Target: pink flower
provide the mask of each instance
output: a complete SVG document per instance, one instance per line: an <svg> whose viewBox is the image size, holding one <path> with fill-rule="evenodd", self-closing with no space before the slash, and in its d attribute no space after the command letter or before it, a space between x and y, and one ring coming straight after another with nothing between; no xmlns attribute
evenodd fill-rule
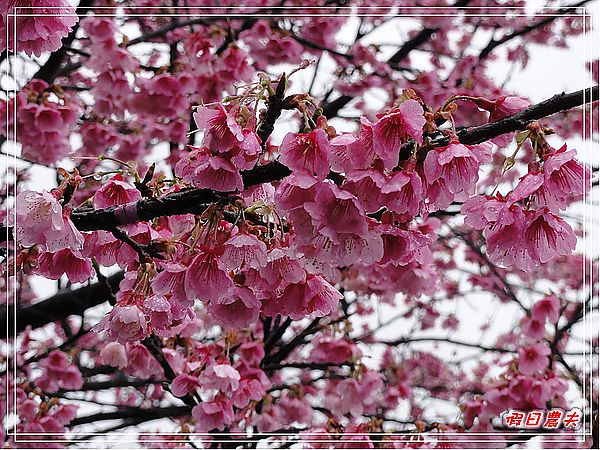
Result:
<svg viewBox="0 0 600 450"><path fill-rule="evenodd" d="M522 328L523 334L530 339L539 339L543 337L545 333L545 319L540 320L536 318L529 318L529 317L523 320Z"/></svg>
<svg viewBox="0 0 600 450"><path fill-rule="evenodd" d="M242 130L243 136L243 140L233 146L231 150L225 154L235 167L241 170L250 170L255 166L262 151L262 149L259 138L253 130L249 129L250 123L248 123L246 128Z"/></svg>
<svg viewBox="0 0 600 450"><path fill-rule="evenodd" d="M259 341L251 341L241 344L238 349L237 352L242 358L245 361L250 365L258 365L265 356L264 347Z"/></svg>
<svg viewBox="0 0 600 450"><path fill-rule="evenodd" d="M551 295L545 297L534 304L531 310L532 316L534 318L541 321L543 323L547 317L550 323L554 324L558 321L560 313L560 301L555 295Z"/></svg>
<svg viewBox="0 0 600 450"><path fill-rule="evenodd" d="M352 161L352 155L350 149L353 144L355 144L358 138L354 134L345 133L332 138L329 143L331 150L330 160L331 164L331 170L339 173L348 172L359 169L356 164Z"/></svg>
<svg viewBox="0 0 600 450"><path fill-rule="evenodd" d="M4 122L4 131L0 131L0 133L15 136L22 145L21 157L46 165L51 165L65 157L71 150L71 145L69 139L71 131L75 128L79 115L79 109L77 99L72 97L67 93L63 94L64 101L59 100L55 101L50 97L46 97L44 91L50 87L43 81L35 79L20 90L17 95L7 101L0 101L0 112L12 111L15 107L16 117L10 115L7 119L8 123ZM35 100L43 96L44 100L41 104ZM15 135L15 127L20 130L26 130Z"/></svg>
<svg viewBox="0 0 600 450"><path fill-rule="evenodd" d="M484 405L484 412L487 416L492 417L499 415L503 411L507 409L513 405L514 401L511 397L508 389L493 389L486 391L483 397L485 402Z"/></svg>
<svg viewBox="0 0 600 450"><path fill-rule="evenodd" d="M60 48L62 38L66 37L78 20L75 9L67 0L53 0L49 2L45 0L6 0L0 8L0 47L7 48L11 51L21 51L30 56L34 55L39 57L45 52L52 52ZM25 10L21 9L17 12L28 14L24 16L19 16L17 21L8 15L17 7L32 7ZM12 40L14 35L18 41ZM8 35L8 42L5 41Z"/></svg>
<svg viewBox="0 0 600 450"><path fill-rule="evenodd" d="M225 242L224 246L225 248L221 260L229 269L233 269L252 268L256 269L263 267L267 264L267 245L252 234L238 233Z"/></svg>
<svg viewBox="0 0 600 450"><path fill-rule="evenodd" d="M348 266L360 261L364 264L372 264L380 260L383 256L384 251L381 236L375 230L369 229L364 234L344 233L334 235L329 230L323 229L320 234L313 234L306 245L299 247L305 255L316 260L313 262L319 265L325 263L335 267ZM321 272L325 269L321 267Z"/></svg>
<svg viewBox="0 0 600 450"><path fill-rule="evenodd" d="M328 182L323 184L316 196L314 202L309 202L304 205L305 210L310 214L314 226L322 233L335 240L336 233L351 233L361 235L367 232L367 225L365 213L357 198L350 193L341 189L332 183Z"/></svg>
<svg viewBox="0 0 600 450"><path fill-rule="evenodd" d="M305 300L306 309L308 313L315 313L316 316L322 317L328 315L338 307L340 301L344 296L321 276L312 276L307 278L307 286L308 288Z"/></svg>
<svg viewBox="0 0 600 450"><path fill-rule="evenodd" d="M426 191L427 197L427 208L429 212L434 212L434 211L447 208L453 201L457 200L456 196L448 189L445 178L441 177L430 183L428 183Z"/></svg>
<svg viewBox="0 0 600 450"><path fill-rule="evenodd" d="M287 63L296 64L300 62L302 53L304 49L301 44L289 36L280 35L273 31L266 20L260 20L249 30L244 31L239 35L249 47L255 64L258 63L260 68L265 68L270 65L276 60L281 63Z"/></svg>
<svg viewBox="0 0 600 450"><path fill-rule="evenodd" d="M97 42L108 41L113 41L117 30L115 23L111 19L94 17L87 17L81 21L80 26L90 37L93 41Z"/></svg>
<svg viewBox="0 0 600 450"><path fill-rule="evenodd" d="M231 149L235 145L243 141L244 137L241 126L236 121L234 115L229 112L219 103L217 109L211 109L203 106L199 106L193 116L199 130L206 130L203 144L207 147L219 152L225 152Z"/></svg>
<svg viewBox="0 0 600 450"><path fill-rule="evenodd" d="M483 196L473 196L463 203L461 209L461 213L465 215L464 224L470 228L477 230L482 230L487 227L489 223L492 223L498 220L501 211L506 205L506 203L497 199L498 198Z"/></svg>
<svg viewBox="0 0 600 450"><path fill-rule="evenodd" d="M462 405L464 426L469 429L473 425L474 421L480 414L483 406L481 401L477 400L471 400L466 402Z"/></svg>
<svg viewBox="0 0 600 450"><path fill-rule="evenodd" d="M570 225L561 218L551 213L545 208L530 216L524 228L524 237L525 243L532 257L536 262L545 263L551 260L558 255L570 255L575 248L577 239Z"/></svg>
<svg viewBox="0 0 600 450"><path fill-rule="evenodd" d="M307 172L311 175L313 175L319 180L324 180L330 172L330 162L331 149L326 132L321 129L316 129L307 134L302 134L288 133L284 138L279 148L280 157L280 161L288 167L294 172Z"/></svg>
<svg viewBox="0 0 600 450"><path fill-rule="evenodd" d="M384 176L381 172L371 169L365 170L354 170L347 173L343 184L342 188L357 197L364 209L368 212L373 212L378 210L382 207L380 197L386 180Z"/></svg>
<svg viewBox="0 0 600 450"><path fill-rule="evenodd" d="M529 107L530 103L524 98L512 96L500 96L493 101L480 97L473 99L473 101L478 107L490 112L489 122L493 122L509 116L511 116ZM514 133L508 133L495 137L490 141L501 147L506 146L510 141Z"/></svg>
<svg viewBox="0 0 600 450"><path fill-rule="evenodd" d="M73 224L55 196L45 191L40 193L26 190L18 193L16 200L16 221L15 225L16 235L21 245L25 246L42 245L50 252L54 252L66 248L70 249L76 252L82 248L83 242L83 237Z"/></svg>
<svg viewBox="0 0 600 450"><path fill-rule="evenodd" d="M208 311L216 322L228 328L242 328L247 327L256 322L259 317L261 304L254 293L249 288L242 286L236 286L231 292L222 298L219 303L211 302L208 307Z"/></svg>
<svg viewBox="0 0 600 450"><path fill-rule="evenodd" d="M100 356L105 364L122 369L127 366L128 360L125 347L121 344L117 342L109 342L104 346L100 352Z"/></svg>
<svg viewBox="0 0 600 450"><path fill-rule="evenodd" d="M178 162L175 168L176 175L191 183L198 188L206 188L222 192L243 191L243 182L240 174L237 168L227 159L223 155L212 156L207 148L195 148L183 159Z"/></svg>
<svg viewBox="0 0 600 450"><path fill-rule="evenodd" d="M225 427L231 424L234 419L234 414L231 401L222 395L210 402L203 402L195 406L192 410L192 416L197 422L195 432L207 432L215 430L223 431Z"/></svg>
<svg viewBox="0 0 600 450"><path fill-rule="evenodd" d="M310 355L310 361L325 363L329 362L334 363L340 363L352 361L355 356L360 356L361 352L352 341L327 337L316 343Z"/></svg>
<svg viewBox="0 0 600 450"><path fill-rule="evenodd" d="M539 172L530 172L519 179L519 182L515 188L508 194L507 199L509 203L517 202L528 198L535 194L536 203L545 203L544 199L546 196L543 189L541 189L544 181L543 173Z"/></svg>
<svg viewBox="0 0 600 450"><path fill-rule="evenodd" d="M421 260L420 256L424 256L417 253L429 244L429 239L424 235L418 232L414 232L409 230L404 230L391 225L383 224L377 227L377 231L380 232L383 242L384 254L379 263L382 264L391 263L397 265L406 265L410 263L414 260Z"/></svg>
<svg viewBox="0 0 600 450"><path fill-rule="evenodd" d="M250 401L258 401L262 399L265 394L265 389L260 381L256 379L248 379L242 378L239 385L239 388L233 393L232 398L233 404L238 408L244 408L248 405Z"/></svg>
<svg viewBox="0 0 600 450"><path fill-rule="evenodd" d="M199 378L200 382L205 389L215 389L223 392L234 391L239 387L240 373L229 364L211 364L202 373Z"/></svg>
<svg viewBox="0 0 600 450"><path fill-rule="evenodd" d="M143 308L149 320L149 325L155 330L163 330L169 325L172 319L171 305L164 296L158 295L151 295L146 297L143 303Z"/></svg>
<svg viewBox="0 0 600 450"><path fill-rule="evenodd" d="M168 73L158 74L151 78L135 77L135 83L139 88L139 92L133 92L130 97L129 105L132 110L139 114L154 114L166 118L175 119L182 114L187 112L189 106L189 102L186 94L187 88L178 77ZM127 55L123 55L122 59L127 59Z"/></svg>
<svg viewBox="0 0 600 450"><path fill-rule="evenodd" d="M491 226L485 229L484 234L486 238L487 252L491 261L496 265L507 268L515 267L523 271L528 271L537 265L536 260L532 257L523 240L526 224L526 217L522 209L513 205L512 207L503 209L499 215L497 221Z"/></svg>
<svg viewBox="0 0 600 450"><path fill-rule="evenodd" d="M310 404L305 399L303 400L286 395L277 401L278 410L284 423L291 423L295 422L302 423L310 423L313 414L313 410Z"/></svg>
<svg viewBox="0 0 600 450"><path fill-rule="evenodd" d="M179 374L173 380L171 384L171 392L174 396L179 397L184 397L190 393L201 387L200 381L198 377L187 374Z"/></svg>
<svg viewBox="0 0 600 450"><path fill-rule="evenodd" d="M489 109L490 113L489 122L496 121L515 114L530 106L530 102L524 98L512 96L501 96L496 99L494 103L493 108Z"/></svg>
<svg viewBox="0 0 600 450"><path fill-rule="evenodd" d="M377 156L374 147L374 125L365 118L361 116L361 124L358 136L356 140L349 142L346 148L346 152L352 164L352 168L357 170L362 169L367 169L373 163ZM336 144L339 142L336 137Z"/></svg>
<svg viewBox="0 0 600 450"><path fill-rule="evenodd" d="M303 207L306 202L314 201L316 194L320 190L322 183L318 181L306 172L300 172L286 177L277 188L275 195L275 202L278 207L285 211L289 211L298 208Z"/></svg>
<svg viewBox="0 0 600 450"><path fill-rule="evenodd" d="M37 386L47 392L56 392L61 388L69 390L79 390L83 385L83 377L77 366L70 363L66 354L58 350L54 350L43 360L39 364L43 369L41 376L35 380Z"/></svg>
<svg viewBox="0 0 600 450"><path fill-rule="evenodd" d="M188 308L194 305L194 295L185 288L185 279L187 267L180 263L174 262L172 263L165 263L161 272L155 276L152 282L152 288L155 294L160 295L171 295L172 300L180 304L182 308Z"/></svg>
<svg viewBox="0 0 600 450"><path fill-rule="evenodd" d="M548 358L551 353L550 349L545 343L539 343L531 346L519 349L518 367L520 372L525 375L532 375L541 370L545 369L548 365L549 361Z"/></svg>
<svg viewBox="0 0 600 450"><path fill-rule="evenodd" d="M375 404L378 398L380 390L383 386L384 382L382 375L374 371L367 371L360 380L352 378L345 379L339 382L332 390L331 394L325 397L324 401L326 406L334 412L340 414L350 414L355 417L358 417Z"/></svg>
<svg viewBox="0 0 600 450"><path fill-rule="evenodd" d="M308 277L306 282L294 283L288 284L282 291L278 292L275 300L270 302L265 305L265 314L272 316L279 314L287 316L295 320L301 319L314 312L316 316L321 317L325 316L333 311L338 305L343 296L321 276L316 276L312 275Z"/></svg>
<svg viewBox="0 0 600 450"><path fill-rule="evenodd" d="M82 283L89 279L93 274L92 264L90 259L81 257L74 253L69 249L63 249L53 253L45 252L40 254L38 258L38 265L35 272L49 279L58 279L65 273L68 279L73 283Z"/></svg>
<svg viewBox="0 0 600 450"><path fill-rule="evenodd" d="M152 355L146 347L140 343L134 342L130 342L126 344L126 348L128 359L128 364L124 371L128 374L140 378L147 379L151 378L162 379L161 377L164 377L164 373L160 364Z"/></svg>
<svg viewBox="0 0 600 450"><path fill-rule="evenodd" d="M122 176L117 175L101 186L94 194L94 207L99 209L102 208L107 208L111 206L120 205L132 202L135 202L141 199L141 193L131 185L123 180Z"/></svg>
<svg viewBox="0 0 600 450"><path fill-rule="evenodd" d="M449 192L455 195L463 193L472 194L475 192L475 185L478 179L479 162L471 150L464 145L457 142L453 142L446 147L440 150L436 149L428 152L424 164L424 171L428 184L432 184L441 178Z"/></svg>
<svg viewBox="0 0 600 450"><path fill-rule="evenodd" d="M398 163L400 146L409 137L415 140L417 143L422 144L422 137L423 127L426 121L423 115L424 111L420 104L415 100L410 99L405 101L397 108L379 117L373 128L373 147L375 152L383 161L386 168L392 170Z"/></svg>
<svg viewBox="0 0 600 450"><path fill-rule="evenodd" d="M62 425L68 425L76 417L79 406L71 404L62 404L57 407L58 408L54 411L53 418L59 421Z"/></svg>
<svg viewBox="0 0 600 450"><path fill-rule="evenodd" d="M226 296L234 287L233 282L219 257L211 252L202 252L195 257L188 269L185 278L185 286L191 295L204 301L220 303L222 298Z"/></svg>
<svg viewBox="0 0 600 450"><path fill-rule="evenodd" d="M116 146L119 142L119 136L114 127L99 123L89 122L85 122L79 129L82 141L83 147L82 147L86 154L97 156L101 154L108 147Z"/></svg>
<svg viewBox="0 0 600 450"><path fill-rule="evenodd" d="M121 344L131 341L135 341L143 339L147 334L148 329L146 319L141 310L136 305L125 306L115 305L108 315L104 317L100 323L94 329L106 331L107 335L110 339L114 339Z"/></svg>
<svg viewBox="0 0 600 450"><path fill-rule="evenodd" d="M305 279L305 271L299 261L290 254L279 248L273 248L268 255L268 264L260 269L260 274L270 288L283 288L289 284L293 283L297 283Z"/></svg>
<svg viewBox="0 0 600 450"><path fill-rule="evenodd" d="M403 170L395 173L386 183L381 190L381 202L390 210L399 214L409 213L412 217L418 215L424 207L424 193L421 179L415 171L409 170Z"/></svg>
<svg viewBox="0 0 600 450"><path fill-rule="evenodd" d="M590 190L592 173L587 165L584 165L575 159L576 150L566 151L566 145L556 152L544 157L545 160L543 168L544 174L544 187L545 197L541 203L551 208L554 206L560 209L564 209L571 203L582 198L584 194Z"/></svg>

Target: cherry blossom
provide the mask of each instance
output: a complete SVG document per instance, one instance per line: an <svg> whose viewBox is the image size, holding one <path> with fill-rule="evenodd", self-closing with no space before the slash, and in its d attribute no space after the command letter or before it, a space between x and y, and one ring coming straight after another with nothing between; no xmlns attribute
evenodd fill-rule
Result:
<svg viewBox="0 0 600 450"><path fill-rule="evenodd" d="M519 371L525 375L532 375L547 366L548 362L548 355L550 355L550 350L546 344L539 343L531 346L519 349Z"/></svg>
<svg viewBox="0 0 600 450"><path fill-rule="evenodd" d="M454 5L383 2L375 14L353 0L343 5L313 2L293 6L262 1L243 8L197 1L185 5L149 0L109 3L19 0L0 6L0 34L8 37L0 62L11 69L4 80L10 88L0 100L0 142L7 166L1 212L0 278L7 342L0 348L7 370L0 375L8 401L0 410L0 436L7 447L20 449L22 436L39 448L64 448L81 439L120 439L121 433L134 434L143 448L305 447L310 448L504 448L515 443L507 431L506 412L580 408L586 421L597 414L596 377L585 356L596 352L599 341L581 323L597 308L590 294L598 288L597 261L583 253L595 239L587 215L598 183L586 152L572 148L579 138L597 135L597 86L540 99L540 92L519 82L525 67L536 74L537 49L572 48L590 25L568 7L497 1ZM560 433L577 448L593 443L571 442L571 431L528 429L526 446L555 445ZM537 73L556 93L573 84L553 86L555 74ZM32 8L35 17L11 18L22 7ZM395 43L384 36L400 28L405 39ZM597 60L586 65L597 76Z"/></svg>
<svg viewBox="0 0 600 450"><path fill-rule="evenodd" d="M307 134L298 134L290 133L285 136L279 148L280 157L280 161L294 171L300 173L307 171L310 175L314 175L318 179L323 181L329 172L329 163L331 152L331 145L329 144L327 135L324 130L317 129Z"/></svg>
<svg viewBox="0 0 600 450"><path fill-rule="evenodd" d="M8 32L0 33L0 45L13 51L20 51L30 56L34 55L38 57L43 53L58 50L61 46L61 39L67 36L78 19L75 14L75 10L71 4L62 0L54 0L50 2L39 0L29 0L25 1L9 0L0 8L0 25L3 31L8 28ZM21 9L16 12L22 13L36 14L31 17L21 17L18 21L9 16L17 8L27 8L27 12ZM17 37L15 43L13 36Z"/></svg>
<svg viewBox="0 0 600 450"><path fill-rule="evenodd" d="M75 227L68 216L68 211L63 209L57 198L51 193L45 191L41 193L26 190L19 193L16 200L17 204L15 222L16 233L23 246L30 246L42 243L46 249L51 252L67 248L76 251L81 250L83 243L83 236Z"/></svg>

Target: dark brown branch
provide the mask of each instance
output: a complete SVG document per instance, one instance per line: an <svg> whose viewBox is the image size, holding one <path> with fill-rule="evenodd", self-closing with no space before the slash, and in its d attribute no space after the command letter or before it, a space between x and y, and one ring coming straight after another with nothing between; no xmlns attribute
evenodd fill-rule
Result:
<svg viewBox="0 0 600 450"><path fill-rule="evenodd" d="M172 407L151 408L147 409L137 408L121 408L116 411L108 412L102 412L76 418L70 422L69 427L109 420L130 419L144 418L147 420L153 420L163 418L168 418L185 416L189 416L190 412L190 408L186 406L170 406Z"/></svg>
<svg viewBox="0 0 600 450"><path fill-rule="evenodd" d="M424 28L412 38L405 42L396 53L389 58L386 62L394 69L398 69L398 65L410 52L419 47L429 40L438 29L436 28L428 28ZM351 101L354 97L343 95L334 100L323 105L322 106L324 115L328 118L335 117L340 110ZM458 8L466 6L472 0L459 0L452 6Z"/></svg>
<svg viewBox="0 0 600 450"><path fill-rule="evenodd" d="M268 355L275 345L276 345L287 329L292 323L292 320L288 317L283 324L278 327L274 327L273 333L266 339L264 344L265 354Z"/></svg>
<svg viewBox="0 0 600 450"><path fill-rule="evenodd" d="M505 133L522 129L530 122L569 109L598 100L598 86L575 92L557 95L505 119L475 127L466 128L458 132L459 141L466 144L477 144ZM83 289L90 289L89 294L84 290L85 299L80 301L79 290L59 294L40 303L23 308L17 315L17 332L22 331L28 324L35 328L73 314L80 314L88 308L102 303L108 299L103 290L95 284ZM144 199L137 202L138 220L150 220L157 217L181 214L188 212L203 211L207 204L223 199L227 194L201 189L187 189L168 195L160 199ZM101 229L111 229L120 224L115 214L115 207L99 210L75 210L71 217L77 228L84 232ZM283 179L291 173L290 169L276 161L242 173L245 187ZM415 146L410 142L401 147L401 158L405 160ZM433 141L430 146L439 146L447 144L448 138L444 137ZM6 312L0 316L0 330L6 331ZM7 232L0 233L0 240L6 239ZM279 358L286 353L281 348ZM12 334L12 321L9 330ZM12 306L8 313L12 315ZM59 307L55 307L57 300Z"/></svg>
<svg viewBox="0 0 600 450"><path fill-rule="evenodd" d="M137 44L146 42L152 39L156 39L165 35L169 32L181 28L188 26L197 25L208 25L211 21L205 18L195 18L185 21L172 23L165 27L142 35L134 39L130 40L127 44L128 47Z"/></svg>
<svg viewBox="0 0 600 450"><path fill-rule="evenodd" d="M137 202L137 211L138 221L144 221L163 216L177 215L187 213L201 213L206 209L207 205L226 198L227 193L220 193L206 189L198 189L190 188L156 199L143 199ZM80 231L109 230L126 222L119 221L115 215L115 207L98 210L75 210L70 217ZM254 170L241 172L245 187L252 186L282 179L291 174L291 170L276 160L263 166L257 166Z"/></svg>
<svg viewBox="0 0 600 450"><path fill-rule="evenodd" d="M284 107L283 103L287 82L287 78L284 73L280 79L274 93L269 98L267 104L267 108L263 122L257 127L257 134L261 141L263 149L266 145L267 140L273 131L275 123L280 116Z"/></svg>
<svg viewBox="0 0 600 450"><path fill-rule="evenodd" d="M528 108L514 115L498 121L478 126L463 129L458 132L458 137L461 143L468 144L477 144L506 133L523 129L530 122L588 103L598 100L598 85L587 89L567 94L563 93ZM150 220L157 217L181 214L200 210L204 210L204 205L223 199L228 194L202 189L187 189L179 192L167 195L159 199L143 199L137 203L137 210L139 221ZM77 228L83 231L89 231L101 229L109 229L124 223L118 221L115 215L115 207L99 210L75 210L71 217ZM246 187L280 180L291 174L290 169L277 161L272 162L241 173ZM415 144L411 141L401 147L401 159L407 159ZM431 142L430 146L439 146L448 144L448 137L443 137Z"/></svg>
<svg viewBox="0 0 600 450"><path fill-rule="evenodd" d="M101 283L95 283L78 289L62 291L51 297L38 303L19 308L15 311L14 305L9 305L8 310L4 307L0 309L0 335L9 337L15 332L22 332L28 325L33 328L37 328L72 315L82 315L87 309L105 302L112 296L112 292L107 292L106 286ZM122 271L107 278L109 285L114 292L118 291L119 285L124 275ZM7 315L8 317L8 330L7 327Z"/></svg>
<svg viewBox="0 0 600 450"><path fill-rule="evenodd" d="M599 85L576 91L577 92L557 94L546 100L532 106L512 116L493 122L476 127L466 128L458 132L458 136L461 143L471 145L478 144L486 141L506 133L522 130L529 123L533 121L542 119L557 113L563 111L594 102L598 101L599 97ZM442 145L442 140L438 143Z"/></svg>
<svg viewBox="0 0 600 450"><path fill-rule="evenodd" d="M339 363L327 362L323 363L305 362L291 362L287 363L274 363L263 366L267 370L279 370L287 368L305 369L318 370L326 370L337 367L350 366L350 363Z"/></svg>
<svg viewBox="0 0 600 450"><path fill-rule="evenodd" d="M62 64L67 54L67 50L75 39L79 26L79 21L73 27L70 33L64 38L63 37L61 48L52 53L46 62L35 74L33 78L41 79L51 84L59 73ZM95 0L81 0L81 1L77 9L77 13L80 19L90 11Z"/></svg>
<svg viewBox="0 0 600 450"><path fill-rule="evenodd" d="M261 364L265 366L281 362L294 350L300 345L304 343L305 338L317 332L320 328L321 324L320 322L321 318L317 317L300 333L290 341L282 345L274 355L266 354Z"/></svg>
<svg viewBox="0 0 600 450"><path fill-rule="evenodd" d="M554 15L548 17L508 34L497 40L493 39L482 49L479 55L479 61L484 59L497 47L513 39L527 34L553 22L560 16L575 12L577 8L583 6L591 0L583 0L575 4L570 5L560 9L553 13ZM545 13L549 14L550 12L546 11Z"/></svg>
<svg viewBox="0 0 600 450"><path fill-rule="evenodd" d="M95 381L84 382L82 389L72 390L62 390L57 393L60 394L78 392L85 392L94 391L94 392L116 388L131 387L133 388L144 387L151 385L162 384L166 382L163 380L146 380L134 379L123 377L115 380Z"/></svg>
<svg viewBox="0 0 600 450"><path fill-rule="evenodd" d="M160 364L168 381L172 381L177 375L173 370L163 353L163 347L161 339L154 334L152 334L143 340L142 343ZM182 401L191 408L196 405L194 398L189 394L181 398ZM167 390L170 390L167 385Z"/></svg>
<svg viewBox="0 0 600 450"><path fill-rule="evenodd" d="M387 341L378 341L377 343L390 346L394 346L416 342L441 342L459 346L474 348L480 349L486 351L502 353L517 353L517 351L503 348L485 346L478 344L459 341L448 338L436 337L415 337L411 338L410 337Z"/></svg>
<svg viewBox="0 0 600 450"><path fill-rule="evenodd" d="M597 85L575 92L558 94L513 115L497 121L478 126L464 128L457 132L457 137L462 144L473 145L487 141L503 134L522 130L530 123L563 111L594 102L599 100L599 86ZM404 160L408 158L414 148L414 142L410 141L402 145L400 152L400 159ZM449 141L449 137L441 137L431 141L429 146L424 146L422 150L447 145Z"/></svg>

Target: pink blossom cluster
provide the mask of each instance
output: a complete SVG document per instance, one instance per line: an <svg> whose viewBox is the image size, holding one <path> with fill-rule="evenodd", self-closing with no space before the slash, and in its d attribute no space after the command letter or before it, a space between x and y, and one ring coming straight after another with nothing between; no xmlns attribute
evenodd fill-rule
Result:
<svg viewBox="0 0 600 450"><path fill-rule="evenodd" d="M474 196L467 200L462 207L462 211L465 215L465 224L471 228L484 230L490 259L499 266L527 271L541 263L546 263L558 256L570 254L575 248L576 237L571 226L557 214L574 201L583 197L589 191L591 183L591 170L575 159L575 151L568 151L565 145L558 150L550 149L544 155L542 164L530 164L530 171L520 179L516 187L507 196Z"/></svg>
<svg viewBox="0 0 600 450"><path fill-rule="evenodd" d="M78 20L75 9L67 0L6 0L0 7L0 47L9 49L16 52L23 52L30 57L34 55L38 57L47 52L52 52L60 48L62 38L66 37ZM17 13L16 18L10 15Z"/></svg>
<svg viewBox="0 0 600 450"><path fill-rule="evenodd" d="M578 20L567 17L536 28L537 16L488 14L522 4L474 0L469 14L434 1L415 6L381 1L374 16L348 20L346 9L370 5L308 2L289 10L277 0L262 0L244 7L244 15L230 17L236 2L188 1L180 18L171 0L135 0L125 4L102 1L81 9L80 29L37 72L47 80L15 80L22 90L0 102L1 128L22 146L20 165L53 166L70 156L71 173L59 168L56 189L35 191L37 172L16 168L3 191L0 291L6 295L6 315L16 308L19 320L6 322L7 332L17 327L17 339L0 349L0 358L17 379L1 375L9 400L16 399L15 417L0 404L0 441L18 448L13 431L33 440L41 434L55 437L39 447L62 448L65 435L78 435L78 424L122 417L118 427L155 417L171 418L178 435L143 436L139 444L148 448L231 447L246 439L284 441L280 433L293 431L305 448L467 448L511 445L498 428L500 414L510 408L525 410L570 407L573 391L586 383L586 368L571 364L573 342L579 343L577 325L594 304L580 301L581 293L598 286L596 263L574 252L582 232L565 212L588 196L593 171L566 145L555 150L545 137L551 134L566 138L597 127L575 110L526 124L517 135L513 123L492 134L495 123L531 107L528 100L508 91L490 75L495 55L477 47L476 35L489 33L517 71L531 50L510 37L562 47L578 30ZM54 3L68 16L18 18L17 41L4 43L30 56L55 51L77 22L73 6L60 1ZM406 31L406 42L394 56L388 43L377 44L377 31L400 14L422 13L420 27ZM11 0L0 8L0 42L12 26L11 10L24 6L43 13L54 4L44 0ZM54 281L60 292L41 299L33 274ZM514 321L491 345L484 344L511 308ZM464 304L484 322L479 331L465 318ZM482 338L464 342L456 336L465 330ZM75 402L108 410L90 414ZM87 308L105 302L99 315ZM558 445L547 437L532 444ZM227 433L228 442L220 445L218 432ZM426 14L434 6L449 14ZM12 65L20 56L4 53ZM45 317L56 301L62 307ZM103 13L116 6L117 17ZM421 59L434 69L421 70ZM418 53L403 54L413 44ZM596 350L597 338L586 340Z"/></svg>
<svg viewBox="0 0 600 450"><path fill-rule="evenodd" d="M21 156L34 162L51 165L62 159L70 153L71 149L69 138L78 121L80 109L76 99L65 93L53 91L48 84L40 80L33 80L14 97L9 100L0 100L0 133L17 141L22 145ZM16 108L16 116L11 112Z"/></svg>
<svg viewBox="0 0 600 450"><path fill-rule="evenodd" d="M31 448L64 448L60 441L65 439L69 424L76 416L78 408L76 405L56 400L51 404L45 403L39 392L32 391L26 387L17 387L15 391L16 405L20 421L13 431L19 436L15 439L14 435L9 440L10 445L23 445L22 441L31 441L27 445Z"/></svg>

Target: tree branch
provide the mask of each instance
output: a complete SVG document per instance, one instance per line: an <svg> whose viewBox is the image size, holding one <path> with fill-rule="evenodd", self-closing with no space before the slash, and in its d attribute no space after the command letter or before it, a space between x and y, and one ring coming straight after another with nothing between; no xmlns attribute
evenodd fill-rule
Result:
<svg viewBox="0 0 600 450"><path fill-rule="evenodd" d="M599 87L596 86L568 94L563 93L554 96L538 104L532 106L512 116L488 124L462 129L457 133L460 142L464 144L477 144L509 132L523 129L529 122L543 118L565 110L598 100ZM167 195L159 199L144 199L137 202L137 208L138 221L150 220L157 217L174 215L197 211L199 206L205 205L226 197L227 193L218 193L204 189L186 189L179 192ZM129 223L118 220L115 214L116 206L107 209L97 210L75 210L70 217L79 230L88 231L113 228L118 225ZM248 171L241 172L245 188L255 185L280 180L291 174L291 170L276 160ZM401 147L401 159L406 159L414 148L414 144L411 140ZM449 140L446 136L430 142L431 147L446 145Z"/></svg>
<svg viewBox="0 0 600 450"><path fill-rule="evenodd" d="M563 93L532 106L512 116L490 123L460 130L457 134L461 144L477 144L506 133L523 129L529 122L540 119L565 110L598 100L599 86L593 87L567 94ZM17 315L17 332L22 331L28 324L35 328L74 314L80 314L88 308L103 303L107 298L102 287L95 284L78 290L61 293L37 304L28 306L19 311ZM204 210L208 204L227 197L227 193L217 193L211 190L190 188L156 199L144 199L136 202L137 221L150 220L157 217L174 215ZM124 223L115 212L118 206L99 210L75 210L70 217L80 231L89 231L113 228ZM242 173L245 187L283 179L291 173L290 169L277 160ZM401 147L401 159L406 159L415 146L412 140ZM430 148L448 144L448 137L442 137L431 141ZM0 316L0 331L6 331L6 308ZM0 231L0 242L10 235L10 229ZM12 321L9 321L9 333L13 332ZM121 279L113 278L116 287ZM11 306L8 314L13 314Z"/></svg>
<svg viewBox="0 0 600 450"><path fill-rule="evenodd" d="M413 50L419 47L429 40L438 29L439 28L429 28L425 27L418 34L404 43L396 53L387 60L388 65L394 69L398 69L397 65ZM322 105L323 113L328 119L336 116L338 112L355 97L343 95L330 102L328 102ZM472 0L459 0L452 6L458 8L466 6Z"/></svg>
<svg viewBox="0 0 600 450"><path fill-rule="evenodd" d="M598 101L599 97L599 85L567 94L563 92L506 118L478 126L463 128L456 133L460 142L467 145L475 145L489 140L506 133L522 130L532 121L538 120L569 109ZM409 158L414 147L414 141L409 141L401 146L400 155L400 161ZM432 148L447 145L450 138L445 136L433 140L421 149L426 151Z"/></svg>
<svg viewBox="0 0 600 450"><path fill-rule="evenodd" d="M70 33L62 40L62 44L60 48L51 54L46 62L35 74L33 78L41 79L52 85L52 83L59 73L61 67L60 67L67 54L67 48L71 46L72 42L75 40L76 34L79 28L79 21L73 26L73 27ZM81 0L81 1L77 9L79 20L91 10L94 0Z"/></svg>
<svg viewBox="0 0 600 450"><path fill-rule="evenodd" d="M480 61L488 57L493 50L499 46L517 37L522 36L551 23L558 17L564 15L575 12L577 8L583 6L591 0L583 0L575 4L567 6L558 10L554 13L555 15L547 17L535 23L529 25L504 36L498 40L492 39L490 41L481 51L478 58Z"/></svg>
<svg viewBox="0 0 600 450"><path fill-rule="evenodd" d="M109 420L132 419L144 418L147 420L153 420L163 418L189 416L191 409L186 406L169 406L171 407L151 408L147 409L139 408L120 408L116 411L97 413L76 418L70 422L69 427Z"/></svg>
<svg viewBox="0 0 600 450"><path fill-rule="evenodd" d="M62 291L51 297L38 303L15 309L15 305L0 308L0 335L9 337L14 333L23 331L28 325L33 328L37 328L72 315L82 315L87 309L105 302L112 296L112 292L107 292L106 286L101 283L95 283L78 289ZM107 278L108 284L114 292L118 291L119 284L125 275L122 271Z"/></svg>
<svg viewBox="0 0 600 450"><path fill-rule="evenodd" d="M517 353L517 351L503 348L485 346L478 344L459 341L450 338L436 337L414 337L412 338L408 337L389 341L377 341L377 343L390 346L394 346L416 342L442 342L459 346L474 348L480 349L486 351L502 353Z"/></svg>

